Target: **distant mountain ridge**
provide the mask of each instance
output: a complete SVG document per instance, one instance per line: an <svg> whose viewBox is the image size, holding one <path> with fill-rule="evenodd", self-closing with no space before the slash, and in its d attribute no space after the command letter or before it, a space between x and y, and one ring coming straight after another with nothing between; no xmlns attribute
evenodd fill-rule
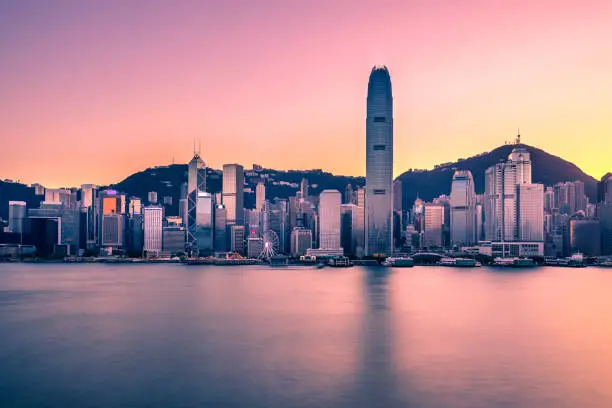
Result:
<svg viewBox="0 0 612 408"><path fill-rule="evenodd" d="M597 180L586 174L574 164L559 157L555 156L535 147L524 144L517 145L507 144L490 151L465 159L461 159L455 162L438 165L433 170L419 171L410 170L397 177L402 181L404 188L404 208L411 207L417 196L428 201L442 194L449 194L454 170L470 170L474 178L476 193L480 194L484 193L486 169L501 161L505 161L513 149L518 146L525 147L530 154L532 163L532 182L541 183L548 187L560 182L581 180L585 185L585 193L593 202L597 198Z"/></svg>
<svg viewBox="0 0 612 408"><path fill-rule="evenodd" d="M404 208L410 208L417 196L428 201L442 194L449 194L454 170L470 170L474 176L476 192L480 194L484 192L484 174L487 168L507 158L515 145L503 145L489 152L482 153L472 157L440 165L430 170L409 170L397 177L403 182L403 198ZM365 186L365 177L340 176L319 170L292 170L284 171L269 169L255 170L245 169L245 207L254 207L255 199L255 186L261 174L266 174L266 196L270 199L275 197L284 198L295 195L302 178L306 178L311 186L311 195L315 195L324 189L337 189L343 193L348 183L354 188ZM178 214L178 202L181 192L181 186L187 179L187 164L174 164L151 168L132 174L120 182L108 186L126 193L129 196L137 196L146 201L148 191L156 191L161 202L165 196L172 197L172 205L167 206L167 215ZM531 154L533 182L550 186L559 182L580 180L585 183L585 191L592 201L596 201L597 189L597 181L585 173L572 163L532 146L521 144ZM41 198L34 195L34 189L19 183L0 182L0 217L6 219L8 215L8 200L25 200L29 206L36 206ZM221 192L222 171L208 168L207 188L210 193Z"/></svg>

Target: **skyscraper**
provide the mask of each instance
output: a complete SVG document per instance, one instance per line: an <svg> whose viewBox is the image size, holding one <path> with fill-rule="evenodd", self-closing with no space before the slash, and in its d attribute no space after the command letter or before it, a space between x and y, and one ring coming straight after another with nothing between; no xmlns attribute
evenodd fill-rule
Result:
<svg viewBox="0 0 612 408"><path fill-rule="evenodd" d="M444 213L445 215L445 209L443 204L431 203L425 203L423 206L423 245L429 247L439 247L443 245L443 231L445 220Z"/></svg>
<svg viewBox="0 0 612 408"><path fill-rule="evenodd" d="M236 164L224 164L223 169L222 200L227 212L227 224L243 225L243 196L244 174L243 166Z"/></svg>
<svg viewBox="0 0 612 408"><path fill-rule="evenodd" d="M300 189L301 195L304 200L308 200L309 192L309 184L307 179L305 178L303 178L301 182Z"/></svg>
<svg viewBox="0 0 612 408"><path fill-rule="evenodd" d="M598 184L598 203L612 204L612 173L608 173L603 176Z"/></svg>
<svg viewBox="0 0 612 408"><path fill-rule="evenodd" d="M23 224L27 214L26 206L26 202L22 201L9 201L9 220L8 227L10 232L22 234L24 231Z"/></svg>
<svg viewBox="0 0 612 408"><path fill-rule="evenodd" d="M319 233L320 237L319 242L319 247L322 249L329 249L333 250L341 248L341 208L342 194L337 190L324 190L320 195L319 209L320 225Z"/></svg>
<svg viewBox="0 0 612 408"><path fill-rule="evenodd" d="M390 76L387 67L374 67L371 72L368 85L366 129L366 224L366 234L365 251L366 255L388 255L392 253L392 211L393 203L392 184L393 162L393 103Z"/></svg>
<svg viewBox="0 0 612 408"><path fill-rule="evenodd" d="M155 205L143 207L144 248L143 249L148 256L159 256L162 250L163 210L161 206Z"/></svg>
<svg viewBox="0 0 612 408"><path fill-rule="evenodd" d="M265 203L266 197L266 190L265 185L263 181L259 181L257 184L256 189L256 207L255 209L260 212L263 208Z"/></svg>
<svg viewBox="0 0 612 408"><path fill-rule="evenodd" d="M517 192L518 218L519 222L518 229L518 241L544 241L544 189L542 184L529 184L525 183L517 185Z"/></svg>
<svg viewBox="0 0 612 408"><path fill-rule="evenodd" d="M197 225L197 206L199 194L201 192L206 192L206 165L200 157L198 153L194 152L194 156L188 165L187 201L187 216L186 225L187 229L186 248L189 251L197 251L198 246Z"/></svg>
<svg viewBox="0 0 612 408"><path fill-rule="evenodd" d="M197 203L196 222L195 235L197 239L197 250L199 255L209 255L213 253L214 249L214 221L213 196L209 193L200 191L198 194Z"/></svg>
<svg viewBox="0 0 612 408"><path fill-rule="evenodd" d="M452 246L469 245L476 243L476 197L472 173L468 170L455 171L452 182L450 198L450 212L451 242Z"/></svg>

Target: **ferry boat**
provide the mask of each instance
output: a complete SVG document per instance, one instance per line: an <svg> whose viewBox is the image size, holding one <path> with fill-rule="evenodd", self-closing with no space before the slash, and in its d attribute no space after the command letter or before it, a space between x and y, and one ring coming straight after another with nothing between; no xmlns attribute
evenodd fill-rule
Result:
<svg viewBox="0 0 612 408"><path fill-rule="evenodd" d="M606 259L608 260L603 260L599 261L597 265L600 267L608 268L612 268L612 259Z"/></svg>
<svg viewBox="0 0 612 408"><path fill-rule="evenodd" d="M329 266L334 267L348 267L352 266L352 265L348 257L344 256L337 256L339 257L334 257L329 259L328 264Z"/></svg>
<svg viewBox="0 0 612 408"><path fill-rule="evenodd" d="M535 262L529 258L498 258L500 257L494 259L492 266L501 267L525 268L528 268L536 266Z"/></svg>
<svg viewBox="0 0 612 408"><path fill-rule="evenodd" d="M568 258L567 259L567 266L577 268L586 267L586 265L584 262L584 257L582 253L574 253Z"/></svg>
<svg viewBox="0 0 612 408"><path fill-rule="evenodd" d="M412 258L410 257L389 257L384 260L383 264L382 262L383 266L392 267L412 267L414 266L414 262Z"/></svg>
<svg viewBox="0 0 612 408"><path fill-rule="evenodd" d="M438 264L442 266L459 267L479 267L482 265L474 259L468 258L442 258Z"/></svg>

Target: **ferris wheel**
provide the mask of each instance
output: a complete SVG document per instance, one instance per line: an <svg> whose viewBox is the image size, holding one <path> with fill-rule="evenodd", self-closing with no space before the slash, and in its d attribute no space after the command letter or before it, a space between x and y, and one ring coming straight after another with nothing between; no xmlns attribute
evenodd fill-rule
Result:
<svg viewBox="0 0 612 408"><path fill-rule="evenodd" d="M264 233L262 238L263 242L262 250L259 256L259 259L264 259L268 260L279 252L279 239L277 234L273 230L269 230Z"/></svg>

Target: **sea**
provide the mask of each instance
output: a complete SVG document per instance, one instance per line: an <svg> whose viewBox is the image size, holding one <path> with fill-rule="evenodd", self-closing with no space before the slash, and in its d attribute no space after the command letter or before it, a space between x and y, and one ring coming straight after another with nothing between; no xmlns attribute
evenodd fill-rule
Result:
<svg viewBox="0 0 612 408"><path fill-rule="evenodd" d="M361 408L384 407L547 407L612 408L612 269L543 267L526 270L476 268L420 267L397 269L371 267L333 268L238 266L188 266L177 264L112 265L108 264L0 264L0 407L354 407Z"/></svg>

